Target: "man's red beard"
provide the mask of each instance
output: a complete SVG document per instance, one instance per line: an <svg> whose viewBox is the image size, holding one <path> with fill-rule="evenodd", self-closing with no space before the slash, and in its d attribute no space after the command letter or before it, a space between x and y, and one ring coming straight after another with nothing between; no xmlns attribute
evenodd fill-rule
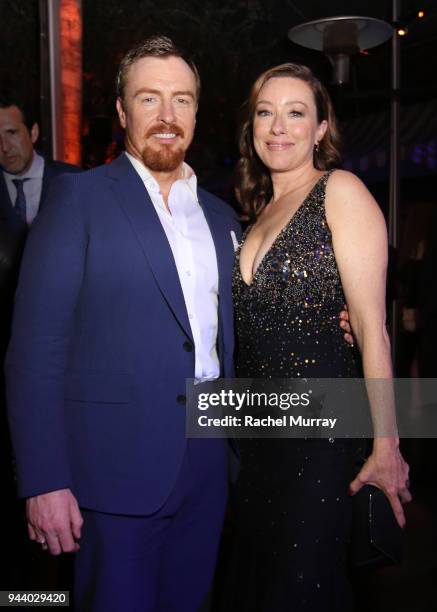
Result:
<svg viewBox="0 0 437 612"><path fill-rule="evenodd" d="M152 146L145 146L142 152L142 159L146 167L155 172L171 172L177 169L183 162L185 155L185 150L181 147L176 148L172 145L160 144L158 142L156 148ZM149 129L146 135L147 138L153 138L153 134L162 133L174 133L178 136L184 137L184 132L178 125L171 124L166 126L156 125Z"/></svg>

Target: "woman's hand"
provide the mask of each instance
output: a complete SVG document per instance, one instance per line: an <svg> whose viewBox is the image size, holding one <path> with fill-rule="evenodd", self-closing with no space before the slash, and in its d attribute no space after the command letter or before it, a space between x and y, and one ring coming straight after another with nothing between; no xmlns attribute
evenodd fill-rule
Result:
<svg viewBox="0 0 437 612"><path fill-rule="evenodd" d="M340 321L340 326L344 332L344 338L347 343L352 347L354 346L354 339L351 328L349 318L349 314L347 304L344 304L343 310L339 313Z"/></svg>
<svg viewBox="0 0 437 612"><path fill-rule="evenodd" d="M371 484L381 489L387 497L391 505L398 524L403 528L405 525L405 515L402 507L402 503L406 503L411 501L412 497L409 490L409 466L403 459L396 440L385 438L376 438L374 441L373 450L357 476L350 484L350 494L355 495L365 484Z"/></svg>

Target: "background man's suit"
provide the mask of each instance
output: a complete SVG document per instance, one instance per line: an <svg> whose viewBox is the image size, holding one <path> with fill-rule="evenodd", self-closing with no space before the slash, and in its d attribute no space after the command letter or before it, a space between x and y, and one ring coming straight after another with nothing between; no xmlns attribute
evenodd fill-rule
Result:
<svg viewBox="0 0 437 612"><path fill-rule="evenodd" d="M3 550L7 564L4 588L26 588L26 561L30 555L22 550L29 547L27 532L22 523L22 517L17 508L15 485L12 471L10 443L8 433L4 393L3 366L0 372L0 476L2 485L3 499L1 514L2 523L9 526L4 535ZM2 171L0 167L0 360L2 365L9 340L12 309L22 251L27 233L27 227L14 210ZM80 168L62 162L45 160L39 209L43 210L45 198L50 184L55 177L68 172L79 172Z"/></svg>
<svg viewBox="0 0 437 612"><path fill-rule="evenodd" d="M5 179L0 166L0 291L1 295L0 306L0 353L2 361L9 340L10 328L10 318L13 298L15 291L18 272L21 260L22 251L27 233L28 228L15 212L9 194ZM57 161L44 160L44 168L39 208L39 212L44 208L45 200L50 183L56 177L65 173L80 172L80 168L63 162ZM0 377L4 374L2 370Z"/></svg>
<svg viewBox="0 0 437 612"><path fill-rule="evenodd" d="M80 168L60 161L53 161L45 159L39 211L43 210L46 195L50 184L53 179L58 176L65 173L75 173L80 172ZM19 220L14 210L9 194L3 174L0 168L0 223L3 227L7 227L9 230L20 229L20 225Z"/></svg>
<svg viewBox="0 0 437 612"><path fill-rule="evenodd" d="M140 178L124 154L114 162L82 174L65 176L58 180L49 194L46 208L36 222L27 242L17 296L12 339L7 359L8 391L11 429L16 451L20 494L26 497L70 487L82 507L105 513L124 515L150 515L159 512L175 494L181 473L186 469L187 445L192 442L197 465L208 464L208 452L220 459L217 477L223 480L225 443L220 440L187 441L185 437L185 380L194 376L194 345L179 279L168 241ZM222 375L231 377L234 341L231 280L234 252L231 230L239 235L239 225L232 209L200 188L197 193L214 241L219 275L219 318L218 349ZM221 515L213 529L219 532L227 494L224 485L220 500L213 501ZM211 555L215 556L219 533L211 533Z"/></svg>

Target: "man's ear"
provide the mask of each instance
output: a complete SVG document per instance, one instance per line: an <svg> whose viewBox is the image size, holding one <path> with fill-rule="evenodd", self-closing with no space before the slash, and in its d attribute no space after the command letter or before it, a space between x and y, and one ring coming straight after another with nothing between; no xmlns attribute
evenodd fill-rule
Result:
<svg viewBox="0 0 437 612"><path fill-rule="evenodd" d="M126 115L124 110L122 98L118 97L116 101L116 107L119 118L120 123L123 129L126 127Z"/></svg>
<svg viewBox="0 0 437 612"><path fill-rule="evenodd" d="M32 143L35 144L38 139L39 135L40 132L38 123L35 122L32 126L30 131L30 135Z"/></svg>

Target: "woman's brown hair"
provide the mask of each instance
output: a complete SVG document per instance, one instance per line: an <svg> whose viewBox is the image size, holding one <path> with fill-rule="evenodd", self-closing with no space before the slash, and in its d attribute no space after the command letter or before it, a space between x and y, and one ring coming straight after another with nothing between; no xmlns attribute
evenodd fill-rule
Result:
<svg viewBox="0 0 437 612"><path fill-rule="evenodd" d="M257 99L262 88L269 79L280 77L288 77L297 78L307 83L311 89L313 94L317 112L317 119L320 124L325 119L328 125L325 135L314 150L314 166L320 170L327 170L339 166L341 161L339 149L340 139L332 103L326 89L307 66L291 63L285 63L267 70L258 77L251 89L248 99L243 106L239 134L239 147L241 156L236 169L236 196L243 210L243 217L247 220L253 222L273 196L273 187L270 173L258 156L255 150L253 140L253 121Z"/></svg>

